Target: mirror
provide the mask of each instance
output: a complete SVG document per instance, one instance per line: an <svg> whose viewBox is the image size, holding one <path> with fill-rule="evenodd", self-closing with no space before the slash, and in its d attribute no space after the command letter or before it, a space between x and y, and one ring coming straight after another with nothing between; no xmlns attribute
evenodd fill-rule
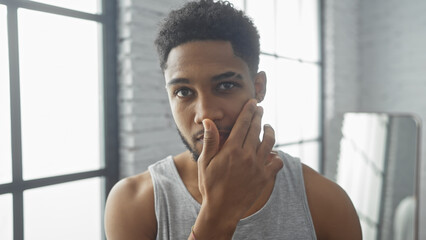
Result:
<svg viewBox="0 0 426 240"><path fill-rule="evenodd" d="M347 192L355 206L360 219L364 240L408 240L417 239L418 225L418 182L418 173L420 137L420 122L417 117L406 114L360 113L345 113L343 123L336 179L338 184Z"/></svg>

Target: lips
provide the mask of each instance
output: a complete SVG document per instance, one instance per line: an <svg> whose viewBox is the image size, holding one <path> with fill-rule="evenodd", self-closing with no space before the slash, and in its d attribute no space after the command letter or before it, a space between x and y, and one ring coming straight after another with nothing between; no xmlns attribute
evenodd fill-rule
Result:
<svg viewBox="0 0 426 240"><path fill-rule="evenodd" d="M230 132L226 131L221 131L220 130L219 135L220 146L222 146L225 142L229 136ZM204 134L199 135L196 139L198 141L203 142L204 136Z"/></svg>

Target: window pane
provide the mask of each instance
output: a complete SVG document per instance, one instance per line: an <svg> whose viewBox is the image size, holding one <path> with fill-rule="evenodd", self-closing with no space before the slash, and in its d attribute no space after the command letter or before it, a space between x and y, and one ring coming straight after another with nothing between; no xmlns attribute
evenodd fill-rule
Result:
<svg viewBox="0 0 426 240"><path fill-rule="evenodd" d="M278 144L314 139L318 138L319 134L319 75L318 66L313 64L305 64L297 62L279 59L277 63L277 76L279 76L276 87L280 93L275 95L277 96L278 108L276 112L277 116L277 126L276 133Z"/></svg>
<svg viewBox="0 0 426 240"><path fill-rule="evenodd" d="M11 138L10 105L9 65L8 58L8 50L7 27L7 12L5 6L0 5L0 114L0 180L0 184L4 183L11 182L12 178L11 171Z"/></svg>
<svg viewBox="0 0 426 240"><path fill-rule="evenodd" d="M318 5L318 0L287 0L285 1L277 1L277 12L279 13L277 16L277 54L283 56L311 61L319 61L319 54Z"/></svg>
<svg viewBox="0 0 426 240"><path fill-rule="evenodd" d="M302 143L301 149L302 147L301 156L302 154L301 158L302 162L318 172L319 172L319 143L317 142L307 142L303 144Z"/></svg>
<svg viewBox="0 0 426 240"><path fill-rule="evenodd" d="M23 177L29 179L96 169L101 167L100 154L101 145L100 140L101 130L100 117L100 104L102 97L100 93L99 74L100 70L99 55L98 24L94 22L39 12L23 9L19 9L18 15L19 19L20 54L22 141L23 163Z"/></svg>
<svg viewBox="0 0 426 240"><path fill-rule="evenodd" d="M4 195L0 195L0 225L1 229L0 234L0 239L5 240L12 240L13 238L13 214L12 209L13 211L12 198L12 194L2 194Z"/></svg>
<svg viewBox="0 0 426 240"><path fill-rule="evenodd" d="M274 0L261 0L263 1L255 0L247 0L246 12L253 20L258 30L260 36L260 45L261 51L269 53L275 53L275 5Z"/></svg>
<svg viewBox="0 0 426 240"><path fill-rule="evenodd" d="M60 0L62 1L54 0L31 0L38 2L57 6L74 10L86 12L91 13L100 13L101 9L100 4L101 0Z"/></svg>
<svg viewBox="0 0 426 240"><path fill-rule="evenodd" d="M24 192L24 218L25 240L40 240L38 239L50 240L63 239L61 240L90 239L101 239L101 179L98 178L84 180L28 190Z"/></svg>
<svg viewBox="0 0 426 240"><path fill-rule="evenodd" d="M300 148L300 144L293 144L295 145L291 145L279 147L277 149L282 151L294 157L300 158L301 153L300 155L301 150Z"/></svg>
<svg viewBox="0 0 426 240"><path fill-rule="evenodd" d="M305 63L299 64L300 68L299 77L296 81L300 81L300 86L303 86L299 91L299 105L301 117L302 129L302 139L306 140L318 138L319 136L319 129L320 89L320 74L318 65Z"/></svg>
<svg viewBox="0 0 426 240"><path fill-rule="evenodd" d="M300 110L301 112L300 103L300 95L303 91L304 86L301 83L299 73L299 63L285 60L279 59L277 63L277 75L280 77L277 80L277 89L282 94L277 94L277 100L278 108L276 112L277 124L276 132L277 144L300 141L302 137L302 133L301 133L303 125L300 121Z"/></svg>
<svg viewBox="0 0 426 240"><path fill-rule="evenodd" d="M287 146L279 147L278 149L291 155L291 156L300 158L301 162L305 164L313 169L317 171L319 171L319 143L315 141L316 142L308 142L301 144L296 144Z"/></svg>
<svg viewBox="0 0 426 240"><path fill-rule="evenodd" d="M277 144L296 142L302 140L309 140L319 138L319 68L316 64L309 64L275 58L269 56L261 55L261 58L259 70L265 71L267 76L267 93L265 99L261 104L265 110L263 122L271 124L276 131L276 136Z"/></svg>
<svg viewBox="0 0 426 240"><path fill-rule="evenodd" d="M306 60L315 61L319 61L319 29L318 0L301 0L301 23L300 42L302 46L300 54L302 59Z"/></svg>
<svg viewBox="0 0 426 240"><path fill-rule="evenodd" d="M276 122L276 112L278 108L277 96L277 92L280 91L276 88L277 84L278 78L275 72L276 59L277 58L265 55L260 55L259 71L265 71L267 79L266 91L266 95L264 100L260 104L264 109L264 113L262 119L262 124L269 124L275 129L277 125Z"/></svg>
<svg viewBox="0 0 426 240"><path fill-rule="evenodd" d="M299 51L300 53L301 44L299 40L300 30L300 0L286 0L284 1L277 1L277 12L280 14L277 14L277 54L283 56L293 58L299 58L300 56Z"/></svg>

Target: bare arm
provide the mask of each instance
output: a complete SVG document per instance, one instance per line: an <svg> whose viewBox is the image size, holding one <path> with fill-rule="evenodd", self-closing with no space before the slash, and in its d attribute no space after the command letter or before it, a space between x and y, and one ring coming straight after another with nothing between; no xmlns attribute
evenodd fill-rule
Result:
<svg viewBox="0 0 426 240"><path fill-rule="evenodd" d="M152 180L148 171L137 176L122 180L115 185L108 196L105 212L105 225L106 235L108 240L141 240L156 239L156 220L154 208L154 197Z"/></svg>
<svg viewBox="0 0 426 240"><path fill-rule="evenodd" d="M314 224L317 237L320 240L336 240L340 239L353 240L358 240L362 239L362 234L359 219L355 209L350 199L344 190L335 183L327 179L308 167L304 165L303 170L304 177L307 196L310 209Z"/></svg>

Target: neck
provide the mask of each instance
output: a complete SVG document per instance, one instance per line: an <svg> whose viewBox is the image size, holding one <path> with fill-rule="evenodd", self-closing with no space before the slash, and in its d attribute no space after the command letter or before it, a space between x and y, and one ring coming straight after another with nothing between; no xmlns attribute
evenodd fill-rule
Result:
<svg viewBox="0 0 426 240"><path fill-rule="evenodd" d="M202 200L202 197L199 191L198 184L198 166L197 162L193 160L192 154L188 150L173 157L174 162L179 174L179 175L183 182L185 186L191 194L194 199L201 204Z"/></svg>

